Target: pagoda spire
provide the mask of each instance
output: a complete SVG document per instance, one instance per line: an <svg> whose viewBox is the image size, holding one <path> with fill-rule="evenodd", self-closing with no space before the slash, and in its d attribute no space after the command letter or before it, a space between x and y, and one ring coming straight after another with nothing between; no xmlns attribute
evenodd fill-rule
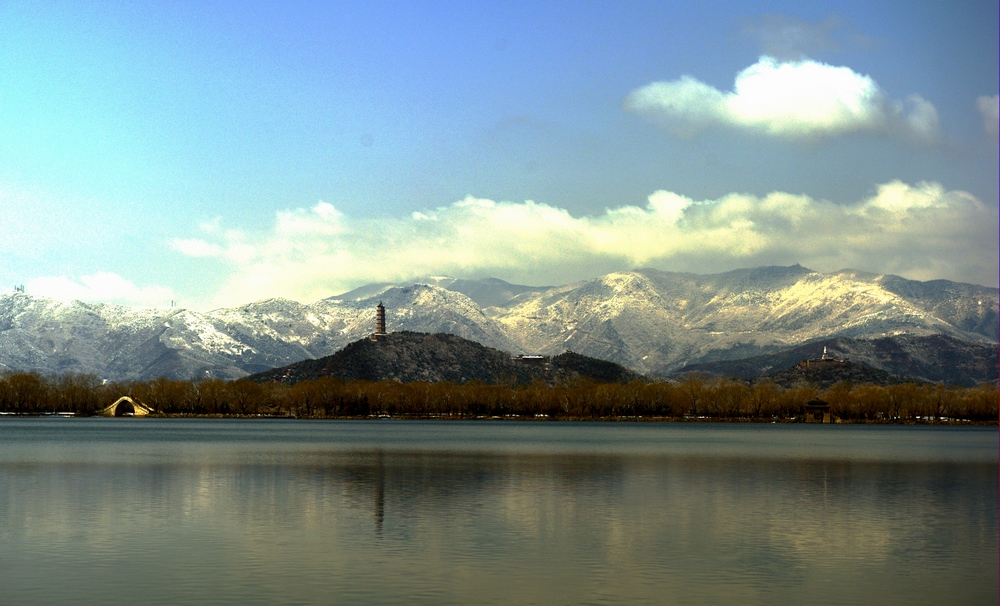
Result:
<svg viewBox="0 0 1000 606"><path fill-rule="evenodd" d="M372 336L373 339L387 334L386 325L385 308L381 299L376 309L376 329Z"/></svg>

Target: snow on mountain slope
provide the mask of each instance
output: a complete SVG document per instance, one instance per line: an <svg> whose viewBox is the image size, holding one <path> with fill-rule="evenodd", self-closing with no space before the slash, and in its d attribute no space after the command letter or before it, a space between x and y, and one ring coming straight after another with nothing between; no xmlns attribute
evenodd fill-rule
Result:
<svg viewBox="0 0 1000 606"><path fill-rule="evenodd" d="M687 363L746 357L828 336L869 337L906 333L916 335L942 334L974 342L994 341L997 318L997 290L969 285L952 285L950 294L943 289L923 288L922 298L906 299L900 279L848 271L822 274L798 266L751 269L706 276L671 273L648 269L612 274L583 283L551 289L537 295L520 295L507 308L493 308L495 318L525 350L554 354L570 345L581 354L609 359L645 373L667 373ZM886 288L885 281L896 288Z"/></svg>
<svg viewBox="0 0 1000 606"><path fill-rule="evenodd" d="M145 379L157 376L182 379L194 377L234 378L303 360L328 355L374 331L374 309L380 298L349 301L327 299L308 305L281 299L268 299L236 308L216 310L205 314L183 309L133 309L119 306L63 303L18 293L0 296L0 367L15 370L31 370L47 374L64 373L86 373L113 380ZM415 285L403 288L391 287L380 292L388 308L389 329L455 334L502 350L518 351L518 347L505 336L504 331L473 302L462 294L427 285Z"/></svg>
<svg viewBox="0 0 1000 606"><path fill-rule="evenodd" d="M65 303L34 297L22 293L0 296L0 363L13 370L30 369L48 373L71 373L94 372L105 367L115 355L117 348L110 345L109 338L114 341L143 341L153 337L160 328L157 310L139 309L110 305L90 305L78 302Z"/></svg>
<svg viewBox="0 0 1000 606"><path fill-rule="evenodd" d="M688 364L741 358L769 353L824 337L871 338L889 335L941 335L971 343L997 343L998 289L943 281L920 282L847 270L825 274L796 266L747 269L708 276L646 269L611 274L592 280L559 287L524 287L497 280L462 280L440 277L426 279L434 284L372 285L310 304L275 298L207 313L178 309L137 309L111 305L57 302L20 293L0 295L0 368L47 373L90 373L112 380L206 377L234 378L310 358L327 356L374 331L374 308L380 300L387 306L388 330L454 334L511 353L558 354L566 350L623 364L642 373L666 374Z"/></svg>
<svg viewBox="0 0 1000 606"><path fill-rule="evenodd" d="M527 292L540 292L551 288L512 284L496 278L474 279L461 279L444 276L424 276L396 284L386 283L373 283L330 298L332 300L356 301L377 297L393 286L404 287L417 284L434 286L465 295L481 307L485 308L504 304L519 294Z"/></svg>

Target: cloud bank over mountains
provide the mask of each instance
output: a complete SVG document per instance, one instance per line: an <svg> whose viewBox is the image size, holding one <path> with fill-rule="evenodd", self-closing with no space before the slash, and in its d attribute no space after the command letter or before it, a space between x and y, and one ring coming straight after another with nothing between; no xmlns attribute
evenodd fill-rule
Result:
<svg viewBox="0 0 1000 606"><path fill-rule="evenodd" d="M494 276L521 283L558 284L591 277L610 271L647 266L676 271L710 272L750 266L799 263L824 272L847 267L926 280L946 275L958 280L995 286L998 266L993 252L998 235L997 212L966 192L946 190L938 183L907 184L895 181L878 186L870 197L847 205L779 191L762 197L733 193L714 200L696 200L663 190L653 193L644 207L624 205L593 216L573 216L565 209L530 201L515 203L469 197L447 206L385 220L352 218L328 203L278 213L273 227L264 234L221 228L218 222L202 225L200 237L173 240L173 249L185 255L229 264L231 278L219 288L212 305L235 305L275 295L311 302L371 282L403 280L422 275L442 273L470 277Z"/></svg>
<svg viewBox="0 0 1000 606"><path fill-rule="evenodd" d="M770 56L762 56L757 63L737 73L732 92L721 91L687 74L676 80L654 82L630 92L624 102L624 109L657 121L678 134L690 135L708 126L724 126L787 139L812 139L856 132L871 132L923 142L933 142L940 137L939 117L934 105L919 95L911 94L903 100L892 99L871 77L857 73L847 67L838 67L808 59L781 61Z"/></svg>
<svg viewBox="0 0 1000 606"><path fill-rule="evenodd" d="M174 292L168 287L153 285L141 287L131 281L111 272L100 272L90 275L85 275L78 279L72 279L62 276L37 278L29 281L25 288L33 294L59 300L97 301L143 307L166 307L175 296Z"/></svg>

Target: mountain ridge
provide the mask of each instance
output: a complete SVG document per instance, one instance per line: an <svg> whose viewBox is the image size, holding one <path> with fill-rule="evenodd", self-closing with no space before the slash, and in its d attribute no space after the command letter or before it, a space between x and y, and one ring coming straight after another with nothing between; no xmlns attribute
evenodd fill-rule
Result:
<svg viewBox="0 0 1000 606"><path fill-rule="evenodd" d="M160 376L183 379L198 377L237 378L295 362L330 355L374 330L374 307L380 299L386 304L389 330L452 334L513 354L557 355L567 350L618 363L644 375L670 376L689 366L769 355L825 339L891 340L911 358L930 358L940 343L919 340L939 335L952 340L979 362L968 381L989 380L978 370L996 349L998 320L998 289L943 280L923 282L847 269L825 274L797 265L743 269L717 274L676 273L644 268L560 286L521 286L495 279L473 280L431 276L433 283L372 284L309 304L274 298L204 313L182 309L140 309L107 304L63 303L20 293L0 295L0 369L49 373L90 373L109 380L136 380ZM873 358L874 366L901 375L894 360Z"/></svg>

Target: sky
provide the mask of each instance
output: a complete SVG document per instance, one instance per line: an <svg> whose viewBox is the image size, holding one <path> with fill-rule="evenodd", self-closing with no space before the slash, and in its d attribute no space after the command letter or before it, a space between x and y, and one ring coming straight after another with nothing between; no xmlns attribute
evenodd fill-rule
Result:
<svg viewBox="0 0 1000 606"><path fill-rule="evenodd" d="M921 280L942 279L998 286L998 7L996 1L728 2L184 2L0 2L0 293L23 284L29 294L62 299L209 310L277 296L309 303L372 282L403 281L421 276L494 277L521 284L558 285L639 267L706 274L764 265L801 265L824 272L848 268Z"/></svg>

